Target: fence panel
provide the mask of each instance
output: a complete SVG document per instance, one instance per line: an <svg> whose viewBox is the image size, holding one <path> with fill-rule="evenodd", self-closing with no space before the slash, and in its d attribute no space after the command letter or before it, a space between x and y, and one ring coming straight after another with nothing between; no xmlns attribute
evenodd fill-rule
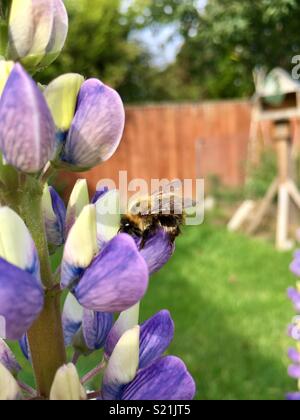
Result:
<svg viewBox="0 0 300 420"><path fill-rule="evenodd" d="M113 179L118 184L118 173L122 170L128 172L128 179L137 178L142 178L148 181L154 178L190 178L194 179L198 176L207 178L211 175L217 176L223 184L230 186L238 186L243 183L245 175L245 163L247 156L251 110L249 101L222 101L220 102L207 102L195 104L133 106L126 109L126 127L123 140L116 154L107 162L87 173L75 174L62 174L63 180L69 184L79 177L84 177L88 179L91 190L95 188L99 180L105 178Z"/></svg>

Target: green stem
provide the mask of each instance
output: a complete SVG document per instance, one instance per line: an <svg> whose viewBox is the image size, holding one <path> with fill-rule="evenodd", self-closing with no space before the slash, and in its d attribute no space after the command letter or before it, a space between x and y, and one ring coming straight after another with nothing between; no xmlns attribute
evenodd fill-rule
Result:
<svg viewBox="0 0 300 420"><path fill-rule="evenodd" d="M8 32L8 17L11 4L11 0L0 0L0 56L4 56L5 57L7 52Z"/></svg>
<svg viewBox="0 0 300 420"><path fill-rule="evenodd" d="M33 366L39 395L45 398L49 398L51 387L56 373L59 368L66 363L66 358L61 321L60 302L60 294L53 294L50 292L46 292L44 309L28 333L29 342Z"/></svg>
<svg viewBox="0 0 300 420"><path fill-rule="evenodd" d="M85 375L81 380L81 382L83 385L91 381L94 377L98 375L105 369L106 365L106 361L103 359L101 363L92 370Z"/></svg>
<svg viewBox="0 0 300 420"><path fill-rule="evenodd" d="M38 393L38 395L45 398L49 398L51 387L56 373L59 368L66 363L66 355L63 334L61 315L60 298L61 294L60 290L53 289L54 281L51 269L50 261L41 204L43 189L43 185L31 177L27 177L13 194L6 193L6 203L20 214L30 231L37 248L40 261L42 281L45 287L45 300L44 309L28 333L28 337Z"/></svg>
<svg viewBox="0 0 300 420"><path fill-rule="evenodd" d="M6 53L7 45L7 26L6 22L1 19L0 20L0 56L1 56L5 57Z"/></svg>
<svg viewBox="0 0 300 420"><path fill-rule="evenodd" d="M44 286L49 289L53 288L54 282L51 267L44 222L42 212L42 196L43 190L41 185L37 181L32 178L25 180L25 189L21 188L21 200L19 209L21 216L28 228L34 241L39 255L41 270L41 276Z"/></svg>

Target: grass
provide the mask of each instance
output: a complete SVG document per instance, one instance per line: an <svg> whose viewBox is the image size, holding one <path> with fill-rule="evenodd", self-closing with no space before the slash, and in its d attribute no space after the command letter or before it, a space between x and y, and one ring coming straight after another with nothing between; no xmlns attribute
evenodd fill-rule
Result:
<svg viewBox="0 0 300 420"><path fill-rule="evenodd" d="M169 309L176 323L176 337L168 352L183 358L197 383L197 399L213 400L222 399L254 400L259 399L275 400L284 398L286 392L295 388L295 383L288 378L286 372L288 363L286 353L289 341L286 335L286 327L293 315L292 307L286 298L286 288L295 282L288 270L291 255L277 253L271 244L236 234L229 233L223 228L207 223L198 228L188 228L178 241L176 254L166 267L151 280L148 293L142 304L142 319L149 317L161 309ZM78 365L81 372L86 372L101 356L94 355L89 359L82 359ZM29 380L28 365L25 364L24 378Z"/></svg>

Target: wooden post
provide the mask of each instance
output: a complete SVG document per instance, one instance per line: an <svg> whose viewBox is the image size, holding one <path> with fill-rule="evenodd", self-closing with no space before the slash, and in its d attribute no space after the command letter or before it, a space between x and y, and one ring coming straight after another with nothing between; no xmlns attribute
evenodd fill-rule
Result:
<svg viewBox="0 0 300 420"><path fill-rule="evenodd" d="M279 189L278 194L277 232L276 233L276 245L279 250L285 250L290 249L291 245L290 241L288 241L289 213L289 191L288 187L290 164L291 133L291 129L289 120L279 120L274 123L274 139L276 143L278 170Z"/></svg>

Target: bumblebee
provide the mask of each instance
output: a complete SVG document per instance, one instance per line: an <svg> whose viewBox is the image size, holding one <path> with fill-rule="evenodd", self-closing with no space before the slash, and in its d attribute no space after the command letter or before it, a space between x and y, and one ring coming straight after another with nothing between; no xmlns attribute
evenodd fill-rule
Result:
<svg viewBox="0 0 300 420"><path fill-rule="evenodd" d="M182 194L179 193L179 186L181 189L181 184L178 182L166 185L153 195L139 198L133 202L129 203L127 214L122 216L120 226L120 232L125 233L137 238L141 239L140 249L144 247L149 237L161 227L168 233L171 244L174 243L175 239L180 235L182 226L185 222L185 210L188 204L183 202ZM192 202L188 207L195 206Z"/></svg>

